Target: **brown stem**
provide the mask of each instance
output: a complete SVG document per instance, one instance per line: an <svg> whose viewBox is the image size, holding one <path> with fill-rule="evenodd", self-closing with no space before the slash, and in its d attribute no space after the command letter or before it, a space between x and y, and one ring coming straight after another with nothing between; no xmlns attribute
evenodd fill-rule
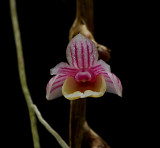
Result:
<svg viewBox="0 0 160 148"><path fill-rule="evenodd" d="M70 128L69 126L70 132L70 148L81 148L81 144L83 139L84 132L83 127L86 120L86 98L82 99L80 99L71 101L70 108Z"/></svg>
<svg viewBox="0 0 160 148"><path fill-rule="evenodd" d="M69 37L70 41L76 34L80 33L87 37L91 39L92 38L93 40L93 35L92 35L94 31L94 27L93 22L94 24L93 17L94 19L93 14L93 0L76 0L76 17L72 26L70 30Z"/></svg>
<svg viewBox="0 0 160 148"><path fill-rule="evenodd" d="M93 4L93 0L76 0L77 4L76 2L77 9L76 13L76 17L72 26L70 29L69 34L69 40L70 40L76 35L79 33L80 33L90 39L94 42L98 50L99 54L99 58L104 60L105 61L109 61L110 59L110 54L111 50L105 46L100 44L96 42L93 35L94 31L94 27Z"/></svg>
<svg viewBox="0 0 160 148"><path fill-rule="evenodd" d="M94 24L93 26L94 22L94 17L92 16L94 16L93 12L94 14L93 7L93 0L77 0L76 3L77 7L76 14L76 18L80 20L78 21L82 21L83 20L87 25L87 27L90 31L91 32L93 33L94 31Z"/></svg>
<svg viewBox="0 0 160 148"><path fill-rule="evenodd" d="M70 148L110 148L106 142L91 129L88 125L86 121L86 99L84 98L85 99L80 99L71 101L70 108L70 114L69 133L69 138ZM94 30L93 11L93 0L76 0L76 4L77 8L75 21L74 22L70 30L69 34L69 38L70 40L76 35L79 33L87 37L93 41L97 47L99 54L105 56L102 58L106 61L109 60L110 56L109 52L110 50L106 47L97 43L94 38L93 35Z"/></svg>
<svg viewBox="0 0 160 148"><path fill-rule="evenodd" d="M85 133L84 131L84 136L82 144L82 148L111 148L102 138L89 127L87 123L84 125L84 129Z"/></svg>

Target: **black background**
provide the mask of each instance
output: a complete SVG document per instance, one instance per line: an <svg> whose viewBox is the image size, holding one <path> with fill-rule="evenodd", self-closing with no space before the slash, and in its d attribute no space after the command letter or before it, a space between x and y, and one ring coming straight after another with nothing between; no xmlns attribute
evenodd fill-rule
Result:
<svg viewBox="0 0 160 148"><path fill-rule="evenodd" d="M97 42L106 46L112 50L111 55L111 60L108 62L111 66L111 71L120 78L123 86L123 97L121 98L113 94L106 93L102 98L87 98L87 120L90 126L113 148L120 148L141 147L139 142L143 142L143 135L148 133L144 126L145 123L143 119L147 116L147 112L143 110L145 97L141 95L142 89L142 83L138 79L142 74L137 72L137 67L144 69L144 60L139 60L142 51L144 51L143 46L143 37L145 32L144 21L146 17L146 13L139 11L145 6L137 2L132 2L98 1L94 0L95 31L94 35ZM30 90L33 101L37 106L45 120L62 136L64 140L68 143L69 135L68 130L69 124L69 109L70 101L62 97L48 102L45 97L46 93L45 91L46 85L51 77L49 71L53 67L61 61L66 62L66 57L65 52L68 42L68 38L69 30L75 18L75 0L64 0L44 1L31 1L17 0L17 8L21 33L24 55L28 86ZM16 50L14 41L10 15L9 2L5 2L6 8L4 12L5 16L3 22L7 28L3 39L7 42L2 42L5 48L1 51L5 53L0 57L6 59L2 62L5 81L3 93L5 97L1 98L4 102L1 106L6 108L2 110L2 130L4 127L4 134L2 135L5 147L9 147L11 143L12 147L21 148L33 147L32 139L30 129L30 123L27 108L23 94L21 90L17 66ZM59 144L55 140L38 121L38 129L40 137L41 148L60 148Z"/></svg>

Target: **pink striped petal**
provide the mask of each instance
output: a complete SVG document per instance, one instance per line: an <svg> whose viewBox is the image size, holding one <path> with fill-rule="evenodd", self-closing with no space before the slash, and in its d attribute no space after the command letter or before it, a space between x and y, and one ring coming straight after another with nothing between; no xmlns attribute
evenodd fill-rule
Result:
<svg viewBox="0 0 160 148"><path fill-rule="evenodd" d="M95 66L91 67L91 71L92 69L93 71L96 76L103 73L110 72L111 72L110 67L109 65L102 60L99 60Z"/></svg>
<svg viewBox="0 0 160 148"><path fill-rule="evenodd" d="M75 36L70 42L67 47L66 56L67 54L67 59L69 63L69 64L78 69L81 68L89 68L96 64L96 63L98 59L98 52L95 45L92 41L85 37L80 34L79 34Z"/></svg>
<svg viewBox="0 0 160 148"><path fill-rule="evenodd" d="M51 75L62 74L68 74L66 75L71 76L75 75L75 74L77 71L78 70L64 62L60 62L62 63L57 64L54 68L50 69L50 73Z"/></svg>
<svg viewBox="0 0 160 148"><path fill-rule="evenodd" d="M106 72L111 72L110 65L109 65L105 62L102 60L98 60L97 65L101 65Z"/></svg>
<svg viewBox="0 0 160 148"><path fill-rule="evenodd" d="M110 66L102 60L99 60L96 65L91 68L96 76L100 74L103 74L105 78L107 85L107 89L106 91L111 93L118 94L116 95L122 96L122 86L120 81L118 77L116 77L112 72L111 74Z"/></svg>
<svg viewBox="0 0 160 148"><path fill-rule="evenodd" d="M51 100L59 97L62 96L62 86L67 77L67 75L57 75L53 77L52 77L48 83L46 89L46 96L47 100Z"/></svg>
<svg viewBox="0 0 160 148"><path fill-rule="evenodd" d="M108 72L110 73L103 73L104 76L106 80L107 86L107 90L105 91L116 94L122 97L122 86L121 82L118 77L114 75L115 74Z"/></svg>

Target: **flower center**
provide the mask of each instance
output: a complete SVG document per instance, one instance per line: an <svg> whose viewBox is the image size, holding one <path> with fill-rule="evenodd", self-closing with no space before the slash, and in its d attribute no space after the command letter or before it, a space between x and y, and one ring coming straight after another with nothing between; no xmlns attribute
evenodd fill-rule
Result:
<svg viewBox="0 0 160 148"><path fill-rule="evenodd" d="M77 82L87 82L85 81L94 82L95 80L95 76L93 72L87 69L82 69L78 72L77 73L75 76L76 83Z"/></svg>

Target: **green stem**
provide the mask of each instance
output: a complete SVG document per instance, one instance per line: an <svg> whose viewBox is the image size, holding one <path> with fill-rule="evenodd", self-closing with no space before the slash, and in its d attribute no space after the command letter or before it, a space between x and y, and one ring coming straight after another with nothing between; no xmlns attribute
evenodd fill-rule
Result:
<svg viewBox="0 0 160 148"><path fill-rule="evenodd" d="M39 137L38 133L37 126L36 116L32 107L33 102L32 101L31 97L27 84L25 72L24 60L23 56L23 52L21 38L19 26L18 21L17 13L16 8L16 4L15 0L10 0L10 6L11 16L13 28L15 41L17 53L18 66L20 81L22 89L24 94L28 109L29 113L31 128L33 140L34 148L40 148Z"/></svg>
<svg viewBox="0 0 160 148"><path fill-rule="evenodd" d="M61 146L63 148L69 148L69 147L57 132L53 129L51 127L43 118L41 114L36 106L37 105L32 105L33 108L39 120L42 124L43 126L44 124L44 126L56 139Z"/></svg>
<svg viewBox="0 0 160 148"><path fill-rule="evenodd" d="M69 148L69 147L56 131L53 129L51 127L43 118L41 115L41 114L36 106L37 105L34 105L28 88L27 83L25 71L24 61L23 54L22 44L21 39L19 26L18 21L17 13L16 9L16 5L15 0L10 0L10 6L11 16L13 27L15 41L16 47L17 52L18 66L20 81L22 89L22 90L24 94L28 109L29 113L30 120L31 126L32 135L33 139L34 148L40 148L39 137L37 127L37 123L36 114L37 116L37 117L42 124L56 139L61 146L63 148Z"/></svg>

